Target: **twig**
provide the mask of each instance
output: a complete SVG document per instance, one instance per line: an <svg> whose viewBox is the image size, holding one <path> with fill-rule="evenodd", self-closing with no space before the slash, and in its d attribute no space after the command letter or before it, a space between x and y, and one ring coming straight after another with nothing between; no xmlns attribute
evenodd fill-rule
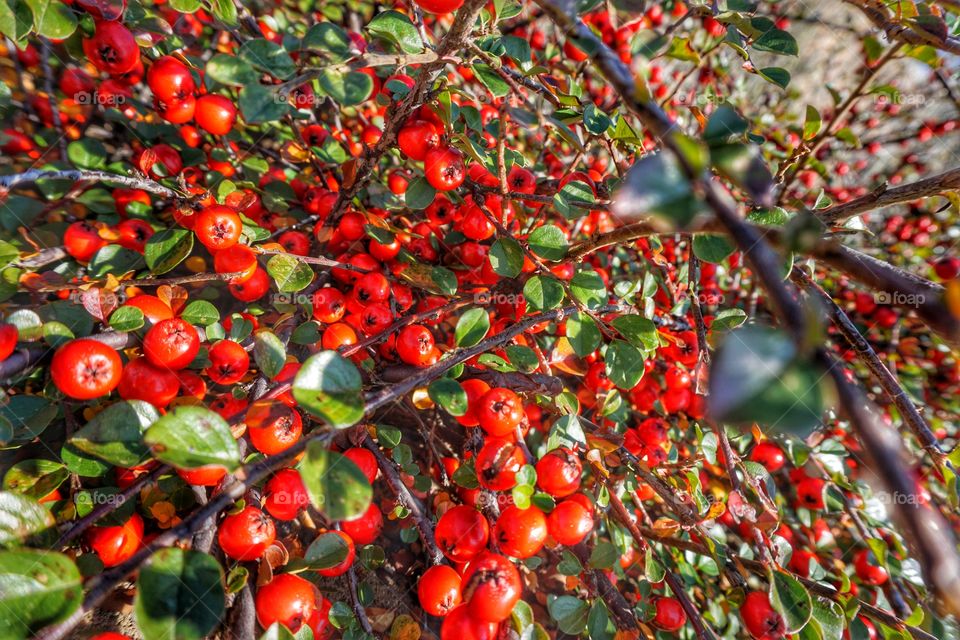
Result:
<svg viewBox="0 0 960 640"><path fill-rule="evenodd" d="M116 184L128 188L140 189L156 195L173 199L182 199L183 197L172 189L166 187L155 181L145 178L139 178L100 171L84 170L65 170L59 171L33 169L20 173L0 176L0 188L11 189L21 186L35 183L43 179L104 182Z"/></svg>
<svg viewBox="0 0 960 640"><path fill-rule="evenodd" d="M960 167L910 184L891 188L885 184L864 196L814 212L826 225L837 225L858 214L896 204L909 202L948 191L960 189Z"/></svg>
<svg viewBox="0 0 960 640"><path fill-rule="evenodd" d="M444 556L437 545L434 535L433 526L418 499L412 495L400 477L394 463L385 456L377 445L367 436L362 445L376 457L378 465L392 491L403 506L410 512L424 545L430 565L441 564Z"/></svg>

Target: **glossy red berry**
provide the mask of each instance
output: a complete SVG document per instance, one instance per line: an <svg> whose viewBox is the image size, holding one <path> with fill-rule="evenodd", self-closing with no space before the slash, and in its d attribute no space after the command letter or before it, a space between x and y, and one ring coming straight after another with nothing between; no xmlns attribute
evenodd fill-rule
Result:
<svg viewBox="0 0 960 640"><path fill-rule="evenodd" d="M197 99L195 113L196 124L213 135L225 135L232 130L237 116L237 107L229 98L216 94L207 94Z"/></svg>
<svg viewBox="0 0 960 640"><path fill-rule="evenodd" d="M300 510L307 507L309 503L309 498L299 472L294 469L281 469L264 486L264 499L263 504L266 511L275 519L284 521L295 520Z"/></svg>
<svg viewBox="0 0 960 640"><path fill-rule="evenodd" d="M513 558L524 559L535 555L542 549L548 534L546 517L541 511L533 505L523 510L515 505L511 505L502 511L494 528L494 539L500 551Z"/></svg>
<svg viewBox="0 0 960 640"><path fill-rule="evenodd" d="M139 48L133 34L120 21L97 21L95 25L95 31L92 37L83 39L82 45L85 53L92 64L100 70L113 75L121 75L134 69L139 61Z"/></svg>
<svg viewBox="0 0 960 640"><path fill-rule="evenodd" d="M578 500L571 497L557 504L555 508L547 517L548 532L558 543L568 546L573 546L583 541L592 530L594 525L591 511Z"/></svg>
<svg viewBox="0 0 960 640"><path fill-rule="evenodd" d="M206 373L214 383L225 385L233 384L241 380L249 368L249 356L242 346L236 342L229 340L222 340L211 347L208 353L210 364L206 369Z"/></svg>
<svg viewBox="0 0 960 640"><path fill-rule="evenodd" d="M403 362L416 366L425 366L430 362L435 348L434 338L430 330L422 325L415 324L404 327L397 336L396 345L397 354Z"/></svg>
<svg viewBox="0 0 960 640"><path fill-rule="evenodd" d="M195 328L183 319L179 318L171 318L157 323L147 331L143 341L144 354L149 362L157 367L175 370L183 369L192 363L199 352L200 346L200 338Z"/></svg>
<svg viewBox="0 0 960 640"><path fill-rule="evenodd" d="M886 569L878 564L872 551L865 549L858 551L854 559L854 565L858 578L865 584L873 586L880 586L887 582L889 575Z"/></svg>
<svg viewBox="0 0 960 640"><path fill-rule="evenodd" d="M767 593L758 591L748 593L740 610L740 614L746 629L755 640L778 640L784 636L785 627L782 618L771 605Z"/></svg>
<svg viewBox="0 0 960 640"><path fill-rule="evenodd" d="M295 633L315 616L320 608L323 598L314 584L304 578L291 574L281 574L275 576L271 581L258 589L255 600L255 607L258 622L265 630L275 623L279 623Z"/></svg>
<svg viewBox="0 0 960 640"><path fill-rule="evenodd" d="M462 153L457 149L447 146L438 146L427 151L424 160L424 169L426 178L430 185L439 191L449 191L457 188L463 183L466 173Z"/></svg>
<svg viewBox="0 0 960 640"><path fill-rule="evenodd" d="M62 345L55 353L50 366L50 375L58 389L69 397L80 400L94 399L108 394L119 385L123 366L120 357L114 348L92 339L80 338Z"/></svg>
<svg viewBox="0 0 960 640"><path fill-rule="evenodd" d="M545 492L556 498L562 498L576 492L580 487L582 471L582 465L577 455L569 449L563 448L557 448L544 455L536 464L537 478L537 485Z"/></svg>
<svg viewBox="0 0 960 640"><path fill-rule="evenodd" d="M256 450L266 455L275 455L284 451L294 445L299 440L302 433L302 419L298 411L285 404L269 400L255 402L251 404L246 414L245 420L251 442Z"/></svg>
<svg viewBox="0 0 960 640"><path fill-rule="evenodd" d="M356 544L365 545L373 543L379 536L383 527L383 516L376 504L371 503L365 512L357 518L341 521L340 525L343 532L350 536Z"/></svg>
<svg viewBox="0 0 960 640"><path fill-rule="evenodd" d="M496 640L498 634L499 624L480 620L474 617L467 604L462 604L453 609L444 619L441 629L440 640Z"/></svg>
<svg viewBox="0 0 960 640"><path fill-rule="evenodd" d="M440 136L442 132L434 123L423 120L413 120L406 123L400 130L398 134L398 145L402 154L416 161L422 161L430 149L437 147L440 143Z"/></svg>
<svg viewBox="0 0 960 640"><path fill-rule="evenodd" d="M100 249L108 244L106 240L101 237L97 228L84 221L78 221L70 225L64 233L63 242L65 251L72 257L81 262L89 262Z"/></svg>
<svg viewBox="0 0 960 640"><path fill-rule="evenodd" d="M502 555L490 552L483 552L471 561L463 575L463 591L468 597L467 603L471 616L480 621L499 623L509 618L522 593L522 584L519 573L513 563Z"/></svg>
<svg viewBox="0 0 960 640"><path fill-rule="evenodd" d="M192 74L187 66L176 57L169 55L158 58L148 69L146 77L148 86L156 97L165 102L184 100L196 91L196 85Z"/></svg>
<svg viewBox="0 0 960 640"><path fill-rule="evenodd" d="M504 491L512 489L516 484L516 475L525 463L525 459L523 451L514 441L500 438L487 438L477 455L475 464L478 481L484 488L496 491Z"/></svg>
<svg viewBox="0 0 960 640"><path fill-rule="evenodd" d="M524 417L523 404L518 395L509 389L499 387L491 389L479 400L476 413L480 427L489 435L503 437L514 433Z"/></svg>
<svg viewBox="0 0 960 640"><path fill-rule="evenodd" d="M782 469L786 462L786 457L783 451L779 446L772 442L764 441L756 445L750 454L750 460L759 464L766 468L770 473L774 473Z"/></svg>
<svg viewBox="0 0 960 640"><path fill-rule="evenodd" d="M431 615L442 617L446 615L462 601L461 588L461 576L452 568L446 565L435 565L426 570L418 582L418 598L422 608Z"/></svg>
<svg viewBox="0 0 960 640"><path fill-rule="evenodd" d="M367 449L360 447L352 447L343 451L343 455L352 461L361 471L371 484L375 481L379 472L379 466L375 455Z"/></svg>
<svg viewBox="0 0 960 640"><path fill-rule="evenodd" d="M674 598L658 597L654 599L655 613L654 618L650 621L652 625L658 629L669 632L674 632L680 629L686 622L686 615L680 602Z"/></svg>
<svg viewBox="0 0 960 640"><path fill-rule="evenodd" d="M270 545L274 542L276 534L275 526L272 520L258 508L248 505L239 512L225 517L219 526L218 537L218 542L225 555L235 560L242 561L251 561L259 559Z"/></svg>
<svg viewBox="0 0 960 640"><path fill-rule="evenodd" d="M127 521L121 525L111 526L96 526L89 529L86 535L87 542L99 558L105 567L111 567L119 565L134 555L142 543L144 530L144 522L139 514L133 513Z"/></svg>
<svg viewBox="0 0 960 640"><path fill-rule="evenodd" d="M222 205L212 205L203 209L197 217L194 230L201 243L212 252L222 251L235 245L239 241L242 230L242 223L240 217L232 208Z"/></svg>
<svg viewBox="0 0 960 640"><path fill-rule="evenodd" d="M0 362L4 361L12 354L16 347L19 337L19 331L15 325L7 323L0 323Z"/></svg>
<svg viewBox="0 0 960 640"><path fill-rule="evenodd" d="M117 390L120 397L126 400L140 400L148 402L159 408L166 408L177 396L180 389L180 381L176 374L168 368L154 366L147 358L134 358L124 367Z"/></svg>
<svg viewBox="0 0 960 640"><path fill-rule="evenodd" d="M447 558L454 562L460 563L467 562L485 548L489 539L489 526L485 517L473 507L462 505L452 508L443 514L438 521L435 531L437 545Z"/></svg>
<svg viewBox="0 0 960 640"><path fill-rule="evenodd" d="M803 479L796 485L796 489L799 505L808 509L817 510L824 508L824 496L825 480L818 478L808 478Z"/></svg>

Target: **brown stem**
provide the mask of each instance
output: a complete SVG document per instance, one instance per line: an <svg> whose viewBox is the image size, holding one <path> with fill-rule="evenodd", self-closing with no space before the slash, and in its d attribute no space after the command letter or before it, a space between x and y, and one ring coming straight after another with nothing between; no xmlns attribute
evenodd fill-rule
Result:
<svg viewBox="0 0 960 640"><path fill-rule="evenodd" d="M869 342L860 332L848 316L824 289L799 268L795 267L791 273L791 278L823 304L831 316L835 325L851 347L874 376L896 407L908 427L936 464L941 465L945 463L946 457L936 437L912 400L890 371L881 360Z"/></svg>
<svg viewBox="0 0 960 640"><path fill-rule="evenodd" d="M35 183L40 180L47 179L102 182L120 185L127 188L137 188L164 197L174 199L180 199L181 195L169 188L149 179L126 176L101 171L81 170L67 170L59 171L32 169L21 173L0 176L0 188L9 189Z"/></svg>
<svg viewBox="0 0 960 640"><path fill-rule="evenodd" d="M864 196L814 212L825 224L836 226L858 214L896 204L909 202L960 188L960 167L910 184L892 188L885 184Z"/></svg>
<svg viewBox="0 0 960 640"><path fill-rule="evenodd" d="M378 465L392 491L402 505L410 512L424 545L430 566L443 563L443 555L436 542L432 523L426 513L422 504L409 490L403 482L394 463L385 456L378 446L367 436L362 445L376 457Z"/></svg>

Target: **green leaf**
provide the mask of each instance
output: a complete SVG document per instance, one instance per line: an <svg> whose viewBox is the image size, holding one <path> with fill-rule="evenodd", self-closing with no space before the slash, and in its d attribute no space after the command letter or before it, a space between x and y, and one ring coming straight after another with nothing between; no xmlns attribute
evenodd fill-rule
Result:
<svg viewBox="0 0 960 640"><path fill-rule="evenodd" d="M731 105L721 104L709 118L703 134L704 140L710 145L727 142L732 139L741 138L749 129L749 124Z"/></svg>
<svg viewBox="0 0 960 640"><path fill-rule="evenodd" d="M288 102L275 92L257 83L246 84L240 91L238 98L238 104L245 122L249 124L255 124L278 121L293 110Z"/></svg>
<svg viewBox="0 0 960 640"><path fill-rule="evenodd" d="M784 634L791 634L799 632L807 623L810 619L812 614L812 604L811 595L801 583L791 575L781 571L774 571L770 585L770 602L774 609L782 616L785 625Z"/></svg>
<svg viewBox="0 0 960 640"><path fill-rule="evenodd" d="M806 110L805 121L803 127L803 140L811 140L816 137L820 130L822 125L822 119L820 114L816 108L811 105L807 105Z"/></svg>
<svg viewBox="0 0 960 640"><path fill-rule="evenodd" d="M282 80L287 80L295 74L297 69L296 64L281 45L264 38L259 38L245 41L241 46L237 57L249 63L254 67L275 77Z"/></svg>
<svg viewBox="0 0 960 640"><path fill-rule="evenodd" d="M17 545L25 542L31 537L54 526L54 519L51 513L33 498L8 491L0 491L0 546L5 547ZM0 589L0 602L2 602L3 589ZM0 579L0 585L4 584Z"/></svg>
<svg viewBox="0 0 960 640"><path fill-rule="evenodd" d="M286 363L286 349L282 341L271 330L261 330L254 335L254 344L253 353L254 359L262 374L271 379L275 378Z"/></svg>
<svg viewBox="0 0 960 640"><path fill-rule="evenodd" d="M202 5L201 0L170 0L170 5L172 9L181 13L193 13L200 9Z"/></svg>
<svg viewBox="0 0 960 640"><path fill-rule="evenodd" d="M562 187L553 197L553 203L559 213L566 218L571 219L582 217L590 211L589 206L582 206L578 203L593 204L596 199L593 191L589 185L579 180L573 180Z"/></svg>
<svg viewBox="0 0 960 640"><path fill-rule="evenodd" d="M461 347L470 347L475 345L481 341L486 335L490 327L489 315L484 308L476 307L463 312L458 320L455 331L455 336L456 344Z"/></svg>
<svg viewBox="0 0 960 640"><path fill-rule="evenodd" d="M763 425L804 435L819 423L824 409L824 397L820 385L821 373L818 367L798 357L792 341L784 332L759 325L748 325L728 334L712 360L709 381L708 411L712 418L718 422L746 425L756 422Z"/></svg>
<svg viewBox="0 0 960 640"><path fill-rule="evenodd" d="M812 599L813 605L811 623L819 632L819 639L824 640L842 640L845 627L845 619L843 610L839 604L823 598L817 597Z"/></svg>
<svg viewBox="0 0 960 640"><path fill-rule="evenodd" d="M583 123L585 128L591 133L595 135L602 135L609 128L612 123L611 119L593 103L591 102L584 108L583 115Z"/></svg>
<svg viewBox="0 0 960 640"><path fill-rule="evenodd" d="M557 627L564 633L575 636L579 635L585 631L590 608L588 603L573 596L567 595L556 596L548 595L547 600L548 611L552 619L557 622Z"/></svg>
<svg viewBox="0 0 960 640"><path fill-rule="evenodd" d="M174 547L160 550L142 567L138 576L134 608L137 624L145 640L200 640L217 628L225 611L224 576L220 565L214 557L206 553Z"/></svg>
<svg viewBox="0 0 960 640"><path fill-rule="evenodd" d="M746 319L746 312L740 309L728 309L720 311L715 317L709 329L713 332L726 331L737 327L743 324Z"/></svg>
<svg viewBox="0 0 960 640"><path fill-rule="evenodd" d="M495 273L506 278L515 278L521 273L524 262L524 252L518 241L511 237L500 237L494 242L489 251L488 258Z"/></svg>
<svg viewBox="0 0 960 640"><path fill-rule="evenodd" d="M72 436L69 441L75 448L117 466L132 467L144 461L150 453L143 440L143 433L161 416L152 404L139 400L117 402L99 413L89 422Z"/></svg>
<svg viewBox="0 0 960 640"><path fill-rule="evenodd" d="M300 368L293 382L293 395L300 406L312 415L321 419L336 428L345 428L357 423L363 418L365 410L362 388L362 378L354 365L336 352L327 350L320 352L309 357Z"/></svg>
<svg viewBox="0 0 960 640"><path fill-rule="evenodd" d="M3 630L4 638L26 638L42 627L65 619L80 605L83 595L81 574L72 560L65 555L53 552L23 550L0 552L0 626Z"/></svg>
<svg viewBox="0 0 960 640"><path fill-rule="evenodd" d="M3 488L25 496L39 500L47 496L61 485L69 476L69 470L60 462L54 460L40 459L27 459L19 462L10 467L4 475L3 480Z"/></svg>
<svg viewBox="0 0 960 640"><path fill-rule="evenodd" d="M543 259L554 261L560 261L565 258L569 247L566 236L560 228L552 224L548 224L534 229L530 234L528 240L528 245L531 251Z"/></svg>
<svg viewBox="0 0 960 640"><path fill-rule="evenodd" d="M606 365L607 376L617 387L626 390L632 389L640 380L644 373L644 360L643 353L633 345L627 342L619 340L614 340L607 347L604 358Z"/></svg>
<svg viewBox="0 0 960 640"><path fill-rule="evenodd" d="M216 54L207 63L205 67L205 76L222 84L243 87L257 83L259 76L253 68L250 63L236 56L225 54Z"/></svg>
<svg viewBox="0 0 960 640"><path fill-rule="evenodd" d="M468 401L466 393L458 382L450 378L444 377L436 380L429 385L428 390L429 397L436 403L453 416L462 416L467 412L468 406Z"/></svg>
<svg viewBox="0 0 960 640"><path fill-rule="evenodd" d="M143 327L145 323L145 317L141 309L131 306L121 306L110 315L109 322L111 328L120 332L128 332L137 330Z"/></svg>
<svg viewBox="0 0 960 640"><path fill-rule="evenodd" d="M544 311L556 308L562 304L565 294L562 286L558 280L549 276L532 276L524 285L523 291L524 299L532 309Z"/></svg>
<svg viewBox="0 0 960 640"><path fill-rule="evenodd" d="M471 67L478 80L482 83L495 98L503 97L510 92L510 85L492 68L488 65L483 63L472 64Z"/></svg>
<svg viewBox="0 0 960 640"><path fill-rule="evenodd" d="M798 56L799 49L795 38L789 33L780 29L773 28L768 30L759 37L753 41L752 46L754 49L782 55Z"/></svg>
<svg viewBox="0 0 960 640"><path fill-rule="evenodd" d="M710 162L716 170L735 184L744 189L757 201L763 201L769 198L773 178L760 150L755 144L731 143L712 147L710 155Z"/></svg>
<svg viewBox="0 0 960 640"><path fill-rule="evenodd" d="M180 317L191 324L206 326L212 325L220 320L220 314L217 308L211 303L205 300L194 300L187 304L181 313Z"/></svg>
<svg viewBox="0 0 960 640"><path fill-rule="evenodd" d="M599 273L592 269L582 269L575 274L570 282L570 290L575 299L576 299L590 309L595 309L607 303L608 298L608 294L605 283Z"/></svg>
<svg viewBox="0 0 960 640"><path fill-rule="evenodd" d="M306 489L313 505L331 520L347 520L356 518L364 514L369 506L372 498L372 489L370 483L356 464L344 455L327 449L324 443L318 440L313 440L307 446L305 455L298 467Z"/></svg>
<svg viewBox="0 0 960 640"><path fill-rule="evenodd" d="M313 269L306 263L291 255L282 254L271 256L266 265L267 272L275 281L279 291L290 293L301 291L312 283L315 275Z"/></svg>
<svg viewBox="0 0 960 640"><path fill-rule="evenodd" d="M182 262L192 252L194 241L194 233L186 229L164 229L151 236L145 246L145 257L147 265L153 273L159 275L169 272Z"/></svg>
<svg viewBox="0 0 960 640"><path fill-rule="evenodd" d="M233 26L238 23L236 6L232 0L211 0L211 9L215 18L222 23L229 26Z"/></svg>
<svg viewBox="0 0 960 640"><path fill-rule="evenodd" d="M590 608L587 624L588 637L592 640L613 640L616 636L616 627L611 618L608 610L605 604L601 598L596 598Z"/></svg>
<svg viewBox="0 0 960 640"><path fill-rule="evenodd" d="M85 138L69 143L67 150L68 160L80 169L102 169L106 167L107 154L104 145L100 141L90 138Z"/></svg>
<svg viewBox="0 0 960 640"><path fill-rule="evenodd" d="M626 314L613 319L612 325L624 338L635 346L647 351L652 351L659 347L656 325L650 319L634 314Z"/></svg>
<svg viewBox="0 0 960 640"><path fill-rule="evenodd" d="M240 450L227 422L218 414L206 408L197 406L179 406L171 410L149 427L144 435L144 440L156 458L175 467L191 469L211 465L220 465L232 471L239 466Z"/></svg>
<svg viewBox="0 0 960 640"><path fill-rule="evenodd" d="M404 195L405 203L408 207L418 210L424 209L434 201L436 194L435 188L423 177L417 177L410 182Z"/></svg>
<svg viewBox="0 0 960 640"><path fill-rule="evenodd" d="M779 86L783 89L786 89L791 80L791 74L785 69L778 67L766 67L758 70L759 75L768 81Z"/></svg>
<svg viewBox="0 0 960 640"><path fill-rule="evenodd" d="M582 426L576 415L564 415L557 419L550 428L547 446L547 451L560 447L574 448L579 445L585 445L586 439Z"/></svg>
<svg viewBox="0 0 960 640"><path fill-rule="evenodd" d="M373 81L369 75L354 71L343 73L327 68L318 78L320 86L324 93L342 106L350 106L357 105L368 99L373 90Z"/></svg>
<svg viewBox="0 0 960 640"><path fill-rule="evenodd" d="M577 355L581 357L585 357L597 349L601 342L601 334L594 320L588 315L580 311L576 311L566 320L566 336Z"/></svg>
<svg viewBox="0 0 960 640"><path fill-rule="evenodd" d="M334 532L327 532L319 535L309 546L304 555L304 560L311 570L319 570L332 568L346 560L349 554L349 548L342 535Z"/></svg>
<svg viewBox="0 0 960 640"><path fill-rule="evenodd" d="M39 35L54 39L66 39L76 30L78 22L76 15L66 4L57 0L25 0L34 15L34 28Z"/></svg>
<svg viewBox="0 0 960 640"><path fill-rule="evenodd" d="M636 220L652 214L670 228L685 228L703 210L703 206L692 190L690 182L684 175L675 158L663 153L655 153L643 157L631 167L614 196L611 209L613 214L624 223Z"/></svg>
<svg viewBox="0 0 960 640"><path fill-rule="evenodd" d="M406 15L394 10L388 10L378 14L367 24L366 29L372 36L392 43L398 46L403 52L411 54L422 52L424 48L422 40L416 27Z"/></svg>
<svg viewBox="0 0 960 640"><path fill-rule="evenodd" d="M693 239L693 250L696 257L705 262L719 264L734 252L735 248L725 236L716 234L694 234Z"/></svg>
<svg viewBox="0 0 960 640"><path fill-rule="evenodd" d="M31 9L25 1L15 0L7 0L0 3L0 33L19 43L21 47L25 46L24 38L33 30L34 20Z"/></svg>
<svg viewBox="0 0 960 640"><path fill-rule="evenodd" d="M326 61L333 64L345 61L353 57L351 41L343 29L331 22L324 21L314 25L308 30L301 43L303 48L319 51L325 54Z"/></svg>
<svg viewBox="0 0 960 640"><path fill-rule="evenodd" d="M437 266L430 269L430 279L438 288L441 293L448 296L452 296L457 293L458 286L458 282L455 274L449 269Z"/></svg>

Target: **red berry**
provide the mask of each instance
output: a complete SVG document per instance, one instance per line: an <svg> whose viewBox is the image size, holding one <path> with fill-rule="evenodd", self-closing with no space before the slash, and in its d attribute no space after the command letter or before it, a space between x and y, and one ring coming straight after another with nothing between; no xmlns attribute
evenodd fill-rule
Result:
<svg viewBox="0 0 960 640"><path fill-rule="evenodd" d="M461 603L461 577L454 569L446 565L435 565L426 570L423 574L418 584L418 598L422 608L429 614L441 617L445 616L455 607Z"/></svg>
<svg viewBox="0 0 960 640"><path fill-rule="evenodd" d="M437 545L447 558L454 562L461 563L469 561L486 547L489 537L489 526L484 516L471 506L461 505L452 508L443 514L438 521L435 531Z"/></svg>
<svg viewBox="0 0 960 640"><path fill-rule="evenodd" d="M238 513L226 516L220 524L218 534L218 542L225 555L235 560L244 561L251 561L259 559L270 545L274 542L276 533L275 526L270 517L255 507L247 505Z"/></svg>
<svg viewBox="0 0 960 640"><path fill-rule="evenodd" d="M55 352L50 367L50 374L56 387L67 396L80 400L94 399L108 394L119 385L123 366L120 358L115 349L96 340L81 338L69 342L62 346Z"/></svg>

